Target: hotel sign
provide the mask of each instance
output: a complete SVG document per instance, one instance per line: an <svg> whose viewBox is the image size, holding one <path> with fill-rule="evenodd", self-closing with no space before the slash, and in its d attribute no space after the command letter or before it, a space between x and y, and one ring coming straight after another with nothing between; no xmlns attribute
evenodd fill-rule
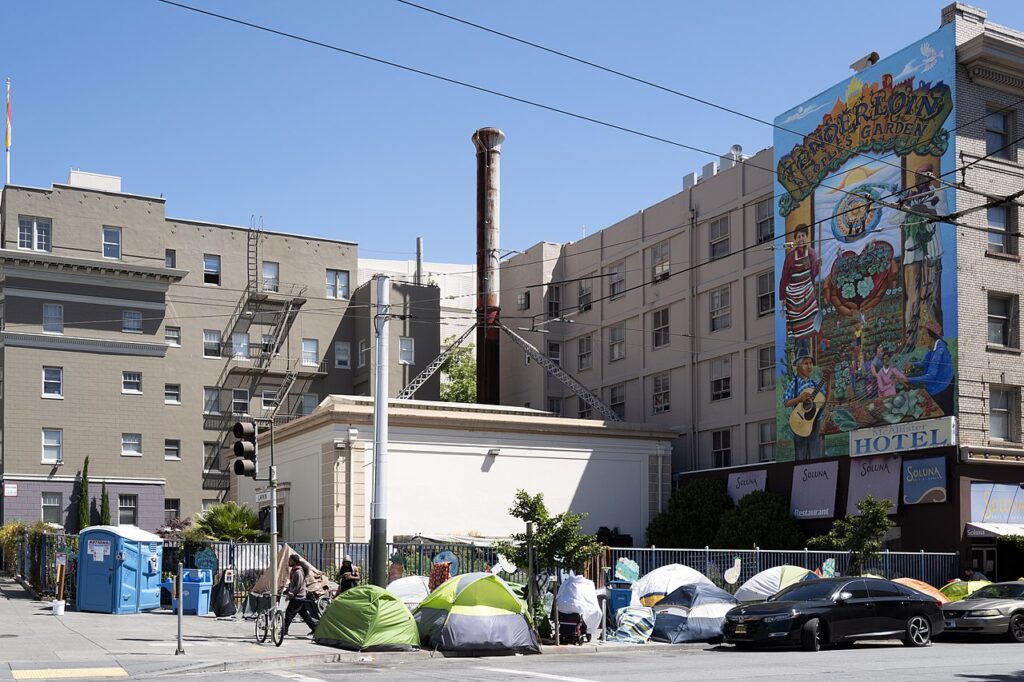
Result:
<svg viewBox="0 0 1024 682"><path fill-rule="evenodd" d="M956 445L956 417L943 417L937 418L855 430L851 432L850 443L850 456L852 457L901 452Z"/></svg>

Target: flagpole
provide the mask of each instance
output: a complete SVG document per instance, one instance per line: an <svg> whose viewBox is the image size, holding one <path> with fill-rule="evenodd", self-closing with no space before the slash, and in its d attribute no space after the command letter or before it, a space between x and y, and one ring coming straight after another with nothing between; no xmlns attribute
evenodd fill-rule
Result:
<svg viewBox="0 0 1024 682"><path fill-rule="evenodd" d="M6 78L6 113L5 136L6 160L6 176L5 185L9 185L11 176L10 167L10 157L11 135L12 124L11 117L10 84L10 77Z"/></svg>

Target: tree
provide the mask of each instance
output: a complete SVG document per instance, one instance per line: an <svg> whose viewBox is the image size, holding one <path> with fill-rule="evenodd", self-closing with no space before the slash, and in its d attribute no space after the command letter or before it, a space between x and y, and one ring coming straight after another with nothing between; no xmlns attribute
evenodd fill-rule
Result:
<svg viewBox="0 0 1024 682"><path fill-rule="evenodd" d="M223 504L213 505L197 517L190 528L181 532L184 538L191 541L231 541L252 542L261 540L264 536L257 513L248 507L238 505L233 502Z"/></svg>
<svg viewBox="0 0 1024 682"><path fill-rule="evenodd" d="M735 506L728 494L725 482L718 478L696 478L677 489L670 499L666 509L652 520L647 529L648 542L652 545L669 548L696 548L714 545L723 515Z"/></svg>
<svg viewBox="0 0 1024 682"><path fill-rule="evenodd" d="M90 501L88 475L89 461L89 457L86 455L82 471L77 509L77 514L78 530L80 531L91 525Z"/></svg>
<svg viewBox="0 0 1024 682"><path fill-rule="evenodd" d="M509 510L510 515L523 521L533 523L533 542L536 569L561 569L581 572L587 561L600 553L602 546L595 536L581 532L581 523L587 514L567 511L552 516L546 506L543 494L531 495L524 490L517 490L513 506ZM495 544L494 549L508 558L521 568L528 566L527 545L527 532L511 534L510 541L503 541Z"/></svg>
<svg viewBox="0 0 1024 682"><path fill-rule="evenodd" d="M737 504L735 508L725 513L713 545L720 548L745 549L755 546L764 549L796 549L802 546L803 536L798 522L792 515L788 505L783 498L773 493L762 491L754 491L743 497Z"/></svg>
<svg viewBox="0 0 1024 682"><path fill-rule="evenodd" d="M882 549L884 536L894 524L888 517L892 502L886 499L879 500L870 495L857 503L858 515L835 519L828 534L812 538L808 542L809 547L850 551L850 561L847 571L848 575L860 575L869 561L879 558Z"/></svg>
<svg viewBox="0 0 1024 682"><path fill-rule="evenodd" d="M441 400L447 402L476 403L476 357L473 344L468 344L454 349L441 366L442 380L440 391ZM444 339L444 347L449 347L455 340L454 335Z"/></svg>
<svg viewBox="0 0 1024 682"><path fill-rule="evenodd" d="M109 499L105 484L105 481L101 485L101 498L100 521L101 525L111 525L111 515Z"/></svg>

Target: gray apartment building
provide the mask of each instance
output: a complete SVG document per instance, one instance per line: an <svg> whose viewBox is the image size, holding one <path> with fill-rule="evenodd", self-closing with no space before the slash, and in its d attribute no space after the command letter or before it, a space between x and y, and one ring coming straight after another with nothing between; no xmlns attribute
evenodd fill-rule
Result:
<svg viewBox="0 0 1024 682"><path fill-rule="evenodd" d="M114 521L154 530L172 518L187 517L231 496L230 425L241 416L273 417L277 423L309 413L330 393L371 395L374 351L372 283L356 288L357 243L165 217L165 198L122 193L119 178L72 171L67 183L44 188L5 186L0 211L0 291L2 298L2 346L0 350L0 483L0 521L18 519L73 524L82 467L89 456L90 495L98 509L100 483L106 483ZM398 283L392 288L392 312L402 318L391 326L391 384L395 393L438 354L438 287ZM436 400L439 390L436 378L421 389L417 397Z"/></svg>

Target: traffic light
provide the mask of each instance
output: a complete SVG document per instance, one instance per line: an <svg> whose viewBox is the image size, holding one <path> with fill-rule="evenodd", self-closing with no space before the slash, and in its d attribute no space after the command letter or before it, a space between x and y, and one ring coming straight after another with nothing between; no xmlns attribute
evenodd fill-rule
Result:
<svg viewBox="0 0 1024 682"><path fill-rule="evenodd" d="M236 475L257 478L258 466L257 458L258 452L256 443L258 434L256 424L252 422L237 422L233 428L233 434L238 440L234 443L233 452L237 459L234 461L233 470Z"/></svg>

